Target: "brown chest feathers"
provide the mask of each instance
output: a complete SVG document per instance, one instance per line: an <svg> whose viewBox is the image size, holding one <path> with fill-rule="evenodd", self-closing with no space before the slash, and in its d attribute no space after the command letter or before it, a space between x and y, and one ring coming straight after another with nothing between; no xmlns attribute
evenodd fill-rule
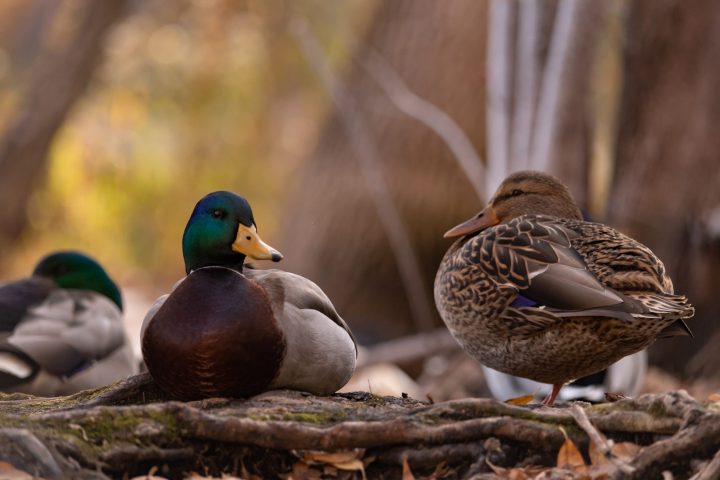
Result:
<svg viewBox="0 0 720 480"><path fill-rule="evenodd" d="M260 286L234 271L226 268L204 268L192 272L170 295L148 325L143 337L142 345L143 355L149 371L161 387L174 396L186 400L216 396L247 397L263 392L278 374L286 349L286 342L274 316L266 293Z"/></svg>

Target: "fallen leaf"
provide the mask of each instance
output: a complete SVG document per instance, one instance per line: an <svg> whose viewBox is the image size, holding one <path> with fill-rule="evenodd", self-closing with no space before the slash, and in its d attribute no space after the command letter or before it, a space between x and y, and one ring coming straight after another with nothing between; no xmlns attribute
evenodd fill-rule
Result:
<svg viewBox="0 0 720 480"><path fill-rule="evenodd" d="M406 456L403 456L402 461L402 480L415 480L415 478L412 472L408 463L407 458Z"/></svg>
<svg viewBox="0 0 720 480"><path fill-rule="evenodd" d="M486 463L496 475L503 475L507 472L506 468L501 467L494 465L486 456Z"/></svg>
<svg viewBox="0 0 720 480"><path fill-rule="evenodd" d="M364 454L364 450L362 449L335 452L313 451L306 451L302 453L301 458L303 461L310 462L314 462L326 464L349 463L361 459Z"/></svg>
<svg viewBox="0 0 720 480"><path fill-rule="evenodd" d="M720 402L720 393L714 393L709 395L707 400L710 402Z"/></svg>
<svg viewBox="0 0 720 480"><path fill-rule="evenodd" d="M612 474L616 472L617 466L608 459L600 450L594 442L590 439L589 448L589 455L592 465L588 472L591 479L596 480L608 480Z"/></svg>
<svg viewBox="0 0 720 480"><path fill-rule="evenodd" d="M590 440L589 445L589 454L591 465L601 467L599 466L612 465L612 462L601 452L599 448L594 441Z"/></svg>
<svg viewBox="0 0 720 480"><path fill-rule="evenodd" d="M613 445L611 448L612 453L618 458L626 462L633 460L640 452L643 448L639 445L635 444L631 442L621 442Z"/></svg>
<svg viewBox="0 0 720 480"><path fill-rule="evenodd" d="M314 451L305 451L300 454L301 461L310 464L314 464L329 465L341 470L356 471L361 472L362 477L365 478L364 465L362 459L365 453L365 449L354 449L354 450L334 452Z"/></svg>
<svg viewBox="0 0 720 480"><path fill-rule="evenodd" d="M129 480L168 480L164 477L154 475L157 472L158 468L157 466L152 466L146 475L143 475L135 477Z"/></svg>
<svg viewBox="0 0 720 480"><path fill-rule="evenodd" d="M558 452L557 461L557 467L571 470L571 471L585 475L587 474L587 467L581 454L566 432L562 427L559 427L565 437L565 441Z"/></svg>
<svg viewBox="0 0 720 480"><path fill-rule="evenodd" d="M434 472L428 477L425 477L425 480L436 480L439 478L446 478L452 473L451 469L447 465L447 461L443 461L436 465Z"/></svg>
<svg viewBox="0 0 720 480"><path fill-rule="evenodd" d="M284 474L280 475L280 478L283 478L287 480L322 480L322 472L316 469L312 468L307 464L301 460L295 463L291 472Z"/></svg>
<svg viewBox="0 0 720 480"><path fill-rule="evenodd" d="M526 405L530 403L530 402L534 400L534 395L523 395L525 396L516 397L505 400L505 403L515 405Z"/></svg>
<svg viewBox="0 0 720 480"><path fill-rule="evenodd" d="M6 462L0 461L0 480L32 480L37 478L24 471L17 469L12 465Z"/></svg>

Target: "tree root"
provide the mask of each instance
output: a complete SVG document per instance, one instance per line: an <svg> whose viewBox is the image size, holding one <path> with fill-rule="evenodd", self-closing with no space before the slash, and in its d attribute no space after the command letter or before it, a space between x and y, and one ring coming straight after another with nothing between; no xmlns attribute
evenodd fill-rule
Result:
<svg viewBox="0 0 720 480"><path fill-rule="evenodd" d="M362 449L369 477L398 476L404 458L415 474L431 474L443 461L451 475L463 477L473 465L480 472L490 472L484 458L503 468L534 463L554 466L558 451L565 441L561 426L581 451L588 448L588 433L617 441L629 441L646 446L626 467L615 470L613 478L658 478L665 469L685 477L693 473L690 459L709 460L720 447L720 414L715 405L702 405L681 391L660 395L648 395L607 404L555 408L511 405L489 399L470 399L430 404L407 398L379 397L361 392L321 397L290 391L272 391L246 400L232 399L212 399L182 403L166 397L146 373L105 388L65 397L46 399L22 395L0 395L0 436L26 439L13 442L14 454L0 448L1 457L10 459L15 467L50 479L65 476L92 478L144 474L153 466L162 466L161 475L177 478L190 471L207 471L214 475L238 473L240 463L253 475L273 476L290 471L299 458L293 452L308 450L334 452Z"/></svg>

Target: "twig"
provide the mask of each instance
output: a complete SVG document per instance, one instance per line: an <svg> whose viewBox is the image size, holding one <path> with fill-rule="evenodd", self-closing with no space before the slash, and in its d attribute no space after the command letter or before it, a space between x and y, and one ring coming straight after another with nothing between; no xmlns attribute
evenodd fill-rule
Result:
<svg viewBox="0 0 720 480"><path fill-rule="evenodd" d="M420 97L412 91L384 57L372 47L368 45L366 56L362 59L361 64L366 71L377 83L392 102L400 111L424 124L441 138L452 152L458 164L470 182L477 196L481 201L485 201L485 191L483 185L485 170L482 160L462 128L444 111L427 100Z"/></svg>
<svg viewBox="0 0 720 480"><path fill-rule="evenodd" d="M132 445L113 448L101 454L100 459L107 464L111 466L122 466L129 463L150 461L155 462L168 462L191 458L197 454L192 447L170 448L166 449L153 446L138 446Z"/></svg>
<svg viewBox="0 0 720 480"><path fill-rule="evenodd" d="M538 67L539 14L540 2L536 0L520 0L519 7L519 24L517 30L517 35L515 72L515 91L512 133L511 165L514 170L526 169L530 167L530 146L535 108Z"/></svg>
<svg viewBox="0 0 720 480"><path fill-rule="evenodd" d="M358 111L330 68L324 53L305 21L298 17L291 22L290 29L308 62L315 71L333 103L346 130L349 141L357 159L381 224L386 233L396 261L416 327L420 330L426 330L432 327L434 320L434 314L428 300L422 281L423 276L414 252L413 245L403 225L402 219L382 172L382 167L379 162L380 155L367 128L358 115Z"/></svg>
<svg viewBox="0 0 720 480"><path fill-rule="evenodd" d="M610 461L621 471L628 474L633 472L634 468L629 465L621 459L612 454L611 443L593 426L582 407L575 403L571 407L570 412L577 423L587 434L589 438L593 441L602 454Z"/></svg>
<svg viewBox="0 0 720 480"><path fill-rule="evenodd" d="M509 88L511 75L510 66L510 49L513 6L512 2L505 0L491 0L489 12L487 55L487 159L486 192L493 191L507 175L508 163L509 135L510 122L509 115Z"/></svg>
<svg viewBox="0 0 720 480"><path fill-rule="evenodd" d="M568 62L571 41L575 33L577 21L576 15L579 10L578 5L582 0L561 0L557 7L549 52L543 76L541 89L535 121L535 133L532 144L531 168L548 172L550 165L550 157L552 145L556 137L558 114L561 94L564 84L563 80Z"/></svg>
<svg viewBox="0 0 720 480"><path fill-rule="evenodd" d="M392 464L400 464L404 456L413 467L428 467L435 466L444 461L451 463L463 461L475 461L483 452L483 446L478 442L470 442L468 443L453 443L430 447L398 447L386 449L379 454L376 461Z"/></svg>
<svg viewBox="0 0 720 480"><path fill-rule="evenodd" d="M428 332L421 333L385 342L361 349L358 360L358 368L383 363L406 364L444 352L458 350L460 346L445 327Z"/></svg>
<svg viewBox="0 0 720 480"><path fill-rule="evenodd" d="M720 425L717 415L705 414L702 418L698 419L696 424L683 429L668 439L662 440L644 448L642 454L638 456L630 463L636 470L626 478L635 479L646 479L658 475L662 470L663 465L667 465L673 462L683 462L690 458L695 458L699 455L712 454L720 450ZM621 478L617 475L613 478Z"/></svg>
<svg viewBox="0 0 720 480"><path fill-rule="evenodd" d="M699 472L693 476L690 480L715 480L720 478L720 451L719 449L711 461Z"/></svg>

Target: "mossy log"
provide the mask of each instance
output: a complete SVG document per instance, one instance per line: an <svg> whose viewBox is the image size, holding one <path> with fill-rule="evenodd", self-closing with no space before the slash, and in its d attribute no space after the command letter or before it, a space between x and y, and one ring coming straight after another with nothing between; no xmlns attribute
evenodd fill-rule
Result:
<svg viewBox="0 0 720 480"><path fill-rule="evenodd" d="M436 475L432 478L495 478L502 469L535 465L555 467L560 447L566 442L565 433L587 458L588 435L576 418L579 409L601 435L615 442L628 441L644 446L624 470L611 471L615 478L658 478L665 470L685 479L698 469L712 467L710 460L720 448L720 405L699 403L682 391L595 405L549 407L513 405L489 399L465 399L434 404L409 398L381 397L362 392L320 397L293 391L273 391L248 399L210 399L186 403L168 399L145 373L110 386L65 397L47 399L17 394L0 394L0 459L29 474L50 478L119 478L143 475L157 466L157 475L179 479L193 471L218 477L225 474L251 478L277 478L302 466L305 478L333 477L346 478L400 478L403 466L417 477Z"/></svg>

